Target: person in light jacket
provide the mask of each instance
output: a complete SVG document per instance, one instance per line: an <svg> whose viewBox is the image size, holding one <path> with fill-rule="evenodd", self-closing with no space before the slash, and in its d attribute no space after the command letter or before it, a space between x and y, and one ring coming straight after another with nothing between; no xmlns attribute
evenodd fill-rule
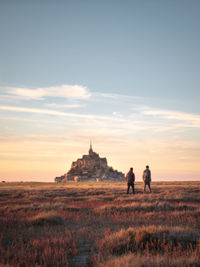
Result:
<svg viewBox="0 0 200 267"><path fill-rule="evenodd" d="M143 173L144 188L144 192L146 192L146 184L149 188L150 193L151 191L151 172L148 165L147 164L146 168Z"/></svg>

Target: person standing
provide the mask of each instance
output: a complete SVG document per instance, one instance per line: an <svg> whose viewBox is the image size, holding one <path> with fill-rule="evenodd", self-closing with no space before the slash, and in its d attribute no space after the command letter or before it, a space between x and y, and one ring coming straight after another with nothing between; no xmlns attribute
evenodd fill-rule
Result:
<svg viewBox="0 0 200 267"><path fill-rule="evenodd" d="M144 188L144 192L146 192L146 186L150 187L149 188L150 193L151 191L151 172L148 165L147 164L146 168L143 173Z"/></svg>
<svg viewBox="0 0 200 267"><path fill-rule="evenodd" d="M135 174L133 172L133 168L130 168L129 172L127 173L125 179L126 177L127 185L127 194L129 194L130 185L132 187L133 193L134 195L135 193L134 186L135 178Z"/></svg>

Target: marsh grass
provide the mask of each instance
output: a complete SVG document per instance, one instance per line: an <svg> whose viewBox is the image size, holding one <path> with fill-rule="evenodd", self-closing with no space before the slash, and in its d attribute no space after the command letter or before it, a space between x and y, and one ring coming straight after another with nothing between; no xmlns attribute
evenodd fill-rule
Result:
<svg viewBox="0 0 200 267"><path fill-rule="evenodd" d="M113 233L113 234L103 239L99 242L99 249L102 255L120 255L129 252L129 251L133 252L144 251L147 247L149 251L156 252L173 252L174 249L178 248L182 250L196 247L199 241L200 237L197 231L191 231L191 230L178 227L170 227L162 226L156 227L153 225L147 227L141 226L143 227L128 228L127 230L123 229L118 232Z"/></svg>
<svg viewBox="0 0 200 267"><path fill-rule="evenodd" d="M126 195L126 183L91 183L70 183L64 184L42 183L10 183L0 184L0 266L105 266L128 266L200 266L200 183L196 182L188 183L152 183L153 194L143 194L143 184L137 182L135 186L136 190L136 195Z"/></svg>
<svg viewBox="0 0 200 267"><path fill-rule="evenodd" d="M179 255L179 257L173 257L169 255L155 255L157 256L151 255L152 256L140 255L139 255L131 253L120 257L112 257L114 258L105 262L97 264L98 267L122 267L120 266L127 267L161 267L166 266L175 267L179 266L184 267L192 266L190 267L199 267L199 260L200 260L197 254L183 255Z"/></svg>
<svg viewBox="0 0 200 267"><path fill-rule="evenodd" d="M111 205L112 206L107 206L105 205L100 207L95 210L96 212L102 215L106 215L113 214L118 212L122 213L123 212L127 213L128 212L133 212L137 211L144 212L157 212L164 211L162 212L173 211L182 211L191 210L195 210L199 207L193 206L188 206L184 204L174 205L170 205L166 203L155 203L154 205L150 204L143 203L141 204L136 203L132 203L128 205L118 206L119 207L115 206Z"/></svg>
<svg viewBox="0 0 200 267"><path fill-rule="evenodd" d="M54 212L42 212L34 216L28 220L30 224L35 225L44 226L48 224L53 225L59 225L64 223L64 222L61 216L58 214Z"/></svg>

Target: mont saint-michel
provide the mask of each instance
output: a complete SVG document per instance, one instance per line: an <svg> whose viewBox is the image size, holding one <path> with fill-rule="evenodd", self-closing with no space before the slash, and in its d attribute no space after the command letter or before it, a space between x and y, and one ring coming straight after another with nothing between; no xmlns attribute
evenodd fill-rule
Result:
<svg viewBox="0 0 200 267"><path fill-rule="evenodd" d="M70 170L65 174L59 177L56 177L55 180L57 182L78 181L124 181L124 175L123 173L113 169L112 167L108 166L106 157L102 158L97 153L93 151L92 145L90 142L90 147L88 155L83 155L82 158L76 160L76 161L72 162Z"/></svg>

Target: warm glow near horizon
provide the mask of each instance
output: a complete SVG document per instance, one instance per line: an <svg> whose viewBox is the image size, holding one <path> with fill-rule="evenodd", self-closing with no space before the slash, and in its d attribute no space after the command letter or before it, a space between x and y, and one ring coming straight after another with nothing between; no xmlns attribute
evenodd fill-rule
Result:
<svg viewBox="0 0 200 267"><path fill-rule="evenodd" d="M40 181L53 182L55 177L62 175L70 169L72 161L74 161L88 153L89 144L77 143L57 143L34 141L25 141L8 142L1 142L1 146L3 153L1 151L1 180L12 181ZM115 144L115 145L104 142L100 142L93 145L95 151L100 154L101 157L107 157L108 165L113 167L113 168L126 173L131 165L133 168L136 175L136 181L142 181L142 172L146 164L149 164L152 171L153 181L172 180L197 180L200 168L196 159L195 161L195 155L190 154L191 161L188 161L188 158L184 158L184 154L180 155L180 151L174 151L173 148L164 150L158 145L153 144L146 149L146 143L135 141L131 140L129 144L124 141ZM4 158L2 161L2 154Z"/></svg>

